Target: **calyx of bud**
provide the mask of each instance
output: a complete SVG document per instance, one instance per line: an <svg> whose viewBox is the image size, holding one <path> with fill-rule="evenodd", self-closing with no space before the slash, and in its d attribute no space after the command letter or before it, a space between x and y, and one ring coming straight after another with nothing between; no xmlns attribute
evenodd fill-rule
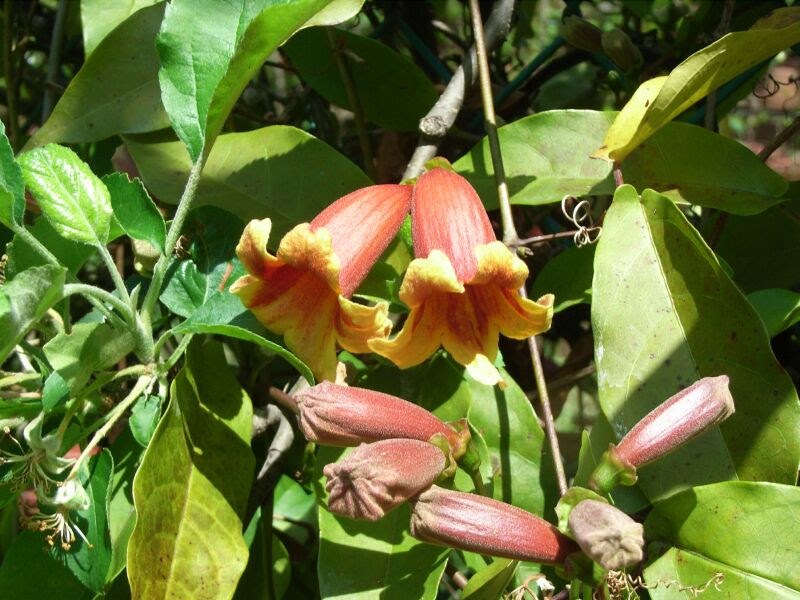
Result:
<svg viewBox="0 0 800 600"><path fill-rule="evenodd" d="M570 512L568 521L570 532L587 556L607 570L617 570L638 564L642 560L644 543L643 526L618 509L605 502L591 499L580 501Z"/></svg>

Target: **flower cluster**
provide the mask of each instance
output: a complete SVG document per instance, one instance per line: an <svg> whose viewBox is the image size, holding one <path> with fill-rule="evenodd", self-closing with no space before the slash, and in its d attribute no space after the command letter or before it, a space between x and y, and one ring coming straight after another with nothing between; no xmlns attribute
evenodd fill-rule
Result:
<svg viewBox="0 0 800 600"><path fill-rule="evenodd" d="M490 385L502 382L495 365L499 335L522 339L548 330L552 316L553 297L548 295L535 302L525 299L517 292L528 276L527 266L497 239L477 193L464 178L441 166L424 173L413 185L374 185L355 191L334 202L309 223L299 224L283 237L274 256L266 250L271 227L270 219L250 221L236 250L248 273L230 288L268 329L284 336L287 347L308 364L317 379L335 379L337 346L356 353L374 351L404 368L422 363L441 346L477 380ZM385 301L369 306L352 301L353 294L398 231L410 210L415 257L408 268L398 295L411 311L398 335L389 339L392 326Z"/></svg>

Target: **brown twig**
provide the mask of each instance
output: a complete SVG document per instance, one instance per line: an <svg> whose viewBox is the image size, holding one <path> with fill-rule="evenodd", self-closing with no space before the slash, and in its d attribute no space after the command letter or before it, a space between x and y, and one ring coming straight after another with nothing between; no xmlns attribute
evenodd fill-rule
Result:
<svg viewBox="0 0 800 600"><path fill-rule="evenodd" d="M295 399L290 395L274 386L270 386L269 391L270 398L276 402L276 403L290 411L294 414L298 414L299 410Z"/></svg>
<svg viewBox="0 0 800 600"><path fill-rule="evenodd" d="M496 124L494 118L494 110L488 66L488 59L483 38L483 29L478 0L470 0L469 4L472 16L472 23L476 43L484 112L486 116L486 128L490 138L491 157L498 189L498 197L503 225L504 240L518 241L518 239L508 196L499 143L496 136ZM558 441L545 378L538 347L535 336L531 336L528 341L536 383L540 398L547 437L552 452L554 466L561 496L567 491L566 479ZM527 291L524 285L519 290L520 295L527 300ZM494 143L492 143L492 132L494 132Z"/></svg>
<svg viewBox="0 0 800 600"><path fill-rule="evenodd" d="M377 177L369 134L367 130L364 112L352 75L339 42L336 38L332 28L328 27L326 31L330 47L335 61L340 72L351 109L354 115L354 121L361 149L365 171L374 183Z"/></svg>
<svg viewBox="0 0 800 600"><path fill-rule="evenodd" d="M14 2L11 0L4 0L4 33L3 56L5 76L7 111L7 115L9 126L9 140L12 148L15 148L19 140L19 127L16 103L16 86L15 75L12 63L12 50L13 42L12 27Z"/></svg>

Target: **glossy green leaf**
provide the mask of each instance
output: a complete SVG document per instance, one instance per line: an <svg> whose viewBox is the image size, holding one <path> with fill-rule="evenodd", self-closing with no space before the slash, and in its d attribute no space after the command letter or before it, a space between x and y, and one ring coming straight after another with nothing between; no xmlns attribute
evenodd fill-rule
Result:
<svg viewBox="0 0 800 600"><path fill-rule="evenodd" d="M800 271L797 267L800 262L800 219L796 217L800 210L800 200L789 200L786 204L774 207L760 214L751 216L729 216L714 249L733 269L733 279L746 293L762 289L775 288L791 289L800 284ZM754 232L757 232L758 239L769 243L753 243Z"/></svg>
<svg viewBox="0 0 800 600"><path fill-rule="evenodd" d="M45 246L72 275L76 274L89 258L96 252L96 248L82 243L69 240L61 236L45 217L39 216L32 225L27 227L29 233ZM15 236L7 250L8 256L5 272L7 279L13 279L18 274L32 267L50 264L30 246L25 239Z"/></svg>
<svg viewBox="0 0 800 600"><path fill-rule="evenodd" d="M209 149L238 97L269 55L331 0L299 0L290 3L261 0L245 3L221 3L216 0L175 0L168 5L157 40L157 47L161 63L159 77L164 105L176 132L187 148L193 163L198 160L205 148Z"/></svg>
<svg viewBox="0 0 800 600"><path fill-rule="evenodd" d="M134 439L129 427L117 437L110 448L114 462L114 470L109 501L108 520L112 551L112 558L107 577L108 581L118 576L124 569L126 561L128 542L136 521L136 515L133 499L133 484L134 476L139 466L143 450L142 446Z"/></svg>
<svg viewBox="0 0 800 600"><path fill-rule="evenodd" d="M224 335L261 345L285 360L291 365L308 381L313 385L314 379L309 368L292 353L278 344L266 338L269 334L266 330L242 304L239 298L227 292L219 292L210 298L185 321L175 328L174 332L178 334L199 333L208 333Z"/></svg>
<svg viewBox="0 0 800 600"><path fill-rule="evenodd" d="M397 131L417 131L420 120L436 102L438 95L433 85L424 72L410 60L379 41L342 30L333 30L336 45L351 75L357 96L367 119L381 127ZM301 77L307 84L329 101L344 108L353 110L325 28L303 29L286 44L284 50Z"/></svg>
<svg viewBox="0 0 800 600"><path fill-rule="evenodd" d="M49 266L35 267L18 274L14 279L5 283L0 289L0 364L29 330L62 296L66 270L61 266Z"/></svg>
<svg viewBox="0 0 800 600"><path fill-rule="evenodd" d="M737 412L721 425L674 453L640 470L638 485L652 502L688 486L731 479L795 482L800 455L800 403L791 381L773 356L764 328L751 305L727 276L701 237L669 199L647 189L640 200L635 189L627 185L618 188L604 223L604 230L596 251L593 287L592 318L601 406L618 439L655 406L701 377L727 373Z"/></svg>
<svg viewBox="0 0 800 600"><path fill-rule="evenodd" d="M67 400L69 396L69 388L67 383L56 370L48 376L44 383L42 390L42 406L45 411L50 411Z"/></svg>
<svg viewBox="0 0 800 600"><path fill-rule="evenodd" d="M554 311L558 312L580 303L590 303L593 272L593 264L596 245L580 247L572 245L548 261L539 273L535 274L535 278L529 294L533 298L538 298L545 294L551 293L555 295Z"/></svg>
<svg viewBox="0 0 800 600"><path fill-rule="evenodd" d="M15 160L14 152L5 133L5 126L0 122L0 223L8 227L12 227L22 225L25 211L24 183L20 167Z"/></svg>
<svg viewBox="0 0 800 600"><path fill-rule="evenodd" d="M158 0L128 0L124 2L103 0L80 0L81 20L85 56L89 56L103 39L133 14L141 9L155 4Z"/></svg>
<svg viewBox="0 0 800 600"><path fill-rule="evenodd" d="M42 533L22 530L3 557L0 567L0 590L10 598L56 598L60 600L92 600L94 594L77 580L67 567L53 559L47 552L47 544Z"/></svg>
<svg viewBox="0 0 800 600"><path fill-rule="evenodd" d="M161 404L160 400L157 396L149 395L144 395L137 400L132 409L129 421L129 426L134 439L142 446L146 448L155 431L161 415Z"/></svg>
<svg viewBox="0 0 800 600"><path fill-rule="evenodd" d="M358 14L364 4L364 0L333 0L323 8L305 23L303 27L330 25L338 24L351 18Z"/></svg>
<svg viewBox="0 0 800 600"><path fill-rule="evenodd" d="M121 332L104 323L76 323L70 333L59 333L43 346L45 355L52 366L68 384L71 393L74 394L81 390L95 371L111 368L122 358L132 351L134 346L133 335L129 332Z"/></svg>
<svg viewBox="0 0 800 600"><path fill-rule="evenodd" d="M768 336L773 337L800 321L800 294L789 290L779 289L767 289L749 294L748 299L760 316L767 330Z"/></svg>
<svg viewBox="0 0 800 600"><path fill-rule="evenodd" d="M651 562L644 572L647 583L652 584L659 580L676 580L683 586L701 586L717 573L722 573L724 580L720 583L718 592L712 587L702 594L702 598L748 598L752 600L797 599L800 595L800 572L796 569L800 559L800 539L796 534L796 520L792 518L800 508L800 488L759 482L727 482L690 489L655 504L645 523L645 539L669 544L670 550ZM674 585L670 590L662 585L649 593L656 600L686 598Z"/></svg>
<svg viewBox="0 0 800 600"><path fill-rule="evenodd" d="M63 143L81 143L101 140L117 134L150 132L169 126L169 121L162 105L158 81L158 58L155 47L155 39L164 13L165 1L156 5L138 10L102 40L67 87L49 118L27 144L26 149L52 142ZM95 0L109 9L121 3Z"/></svg>
<svg viewBox="0 0 800 600"><path fill-rule="evenodd" d="M408 504L401 505L376 522L358 521L334 515L326 510L327 498L322 471L324 465L337 460L345 453L340 448L320 447L317 456L316 489L319 506L320 543L318 565L320 591L322 598L402 600L409 599L432 600L436 598L439 581L446 565L449 550L418 541L409 535L410 510Z"/></svg>
<svg viewBox="0 0 800 600"><path fill-rule="evenodd" d="M244 220L269 217L273 223L270 245L276 248L281 237L298 223L307 222L333 201L357 188L371 185L370 181L358 167L325 143L298 129L286 126L272 126L253 131L220 135L203 170L195 199L196 205L212 204L234 213ZM128 139L128 147L147 187L154 195L164 202L178 203L191 166L188 154L180 142L143 143Z"/></svg>
<svg viewBox="0 0 800 600"><path fill-rule="evenodd" d="M782 177L764 165L758 157L740 143L700 127L683 123L670 123L632 153L621 166L624 180L638 188L648 187L664 193L675 200L715 208L737 214L755 214L781 202L788 185ZM500 128L499 135L512 203L537 205L558 202L566 195L589 196L614 194L614 186L610 163L590 157L591 149L601 141L616 113L594 111L562 110L536 114L519 120ZM496 191L488 142L485 138L467 154L454 163L454 168L471 182L489 208L496 208Z"/></svg>
<svg viewBox="0 0 800 600"><path fill-rule="evenodd" d="M596 154L609 160L622 161L642 142L693 104L736 76L775 54L800 42L800 12L797 7L782 9L789 19L770 24L756 25L754 29L729 33L713 43L693 54L672 70L668 77L651 80L641 85L654 88L647 94L635 94L622 110Z"/></svg>
<svg viewBox="0 0 800 600"><path fill-rule="evenodd" d="M104 244L108 239L112 210L109 193L103 183L73 151L63 146L51 144L29 151L20 157L24 180L28 189L36 199L44 214L59 234L66 239L93 245Z"/></svg>
<svg viewBox="0 0 800 600"><path fill-rule="evenodd" d="M285 475L281 475L277 483L273 494L274 502L272 528L289 536L302 545L311 542L317 527L316 520L316 507L314 495L308 493L297 482Z"/></svg>
<svg viewBox="0 0 800 600"><path fill-rule="evenodd" d="M252 414L250 399L227 367L222 346L216 342L193 343L187 352L186 365L171 384L171 402L146 452L134 482L134 496L138 519L129 543L127 568L133 597L205 600L231 597L247 562L247 548L242 537L242 516L246 507L255 461L249 446Z"/></svg>
<svg viewBox="0 0 800 600"><path fill-rule="evenodd" d="M113 173L103 177L102 181L108 189L114 216L124 232L130 237L134 239L147 241L163 253L166 234L166 227L163 218L139 179L130 181L126 173Z"/></svg>
<svg viewBox="0 0 800 600"><path fill-rule="evenodd" d="M168 270L165 286L160 299L171 311L187 318L210 299L212 295L228 289L245 271L235 255L235 249L244 228L244 223L237 217L229 212L213 207L203 207L190 213L183 231L187 256L183 259L174 259Z"/></svg>
<svg viewBox="0 0 800 600"><path fill-rule="evenodd" d="M519 562L511 559L496 559L470 578L461 595L462 600L496 600L503 597L503 593L512 579Z"/></svg>
<svg viewBox="0 0 800 600"><path fill-rule="evenodd" d="M113 471L113 460L109 450L104 450L90 460L87 471L81 478L91 504L87 509L73 512L73 516L91 544L91 548L81 541L77 542L70 551L58 554L59 559L63 561L73 574L88 588L98 594L104 589L112 554L108 522L108 509Z"/></svg>

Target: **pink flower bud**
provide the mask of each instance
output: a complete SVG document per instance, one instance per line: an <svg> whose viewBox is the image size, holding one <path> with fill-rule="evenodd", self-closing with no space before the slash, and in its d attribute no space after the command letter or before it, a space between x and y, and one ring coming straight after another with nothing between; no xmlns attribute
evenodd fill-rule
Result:
<svg viewBox="0 0 800 600"><path fill-rule="evenodd" d="M328 506L331 512L354 519L379 520L386 513L430 486L442 473L446 464L446 457L440 449L426 442L410 439L391 439L361 445L341 462L326 465L323 471L328 480L326 486L329 495Z"/></svg>
<svg viewBox="0 0 800 600"><path fill-rule="evenodd" d="M300 426L307 439L320 444L334 446L354 446L361 443L396 438L409 438L427 442L437 434L442 434L449 441L456 459L465 451L467 430L458 433L425 409L397 397L375 391L324 382L300 392L294 396L298 405Z"/></svg>
<svg viewBox="0 0 800 600"><path fill-rule="evenodd" d="M614 452L617 458L637 468L653 461L671 452L712 427L722 422L734 412L734 402L729 390L729 379L725 374L717 377L707 377L699 380L689 387L669 398L647 415L633 427L617 446Z"/></svg>
<svg viewBox="0 0 800 600"><path fill-rule="evenodd" d="M434 485L419 496L415 503L411 521L411 534L418 539L432 543L494 556L541 563L562 564L567 556L579 549L574 542L562 534L550 523L517 507L495 500L473 494L451 491Z"/></svg>
<svg viewBox="0 0 800 600"><path fill-rule="evenodd" d="M419 258L427 258L432 250L440 250L448 257L459 281L471 281L479 270L475 250L477 246L497 241L485 209L477 193L465 178L452 171L442 168L435 168L419 177L414 187L412 206L412 228L415 256Z"/></svg>
<svg viewBox="0 0 800 600"><path fill-rule="evenodd" d="M625 513L605 502L588 499L580 502L570 512L568 521L570 530L583 551L593 560L608 570L617 570L637 564L642 561L644 544L643 526L632 519Z"/></svg>

